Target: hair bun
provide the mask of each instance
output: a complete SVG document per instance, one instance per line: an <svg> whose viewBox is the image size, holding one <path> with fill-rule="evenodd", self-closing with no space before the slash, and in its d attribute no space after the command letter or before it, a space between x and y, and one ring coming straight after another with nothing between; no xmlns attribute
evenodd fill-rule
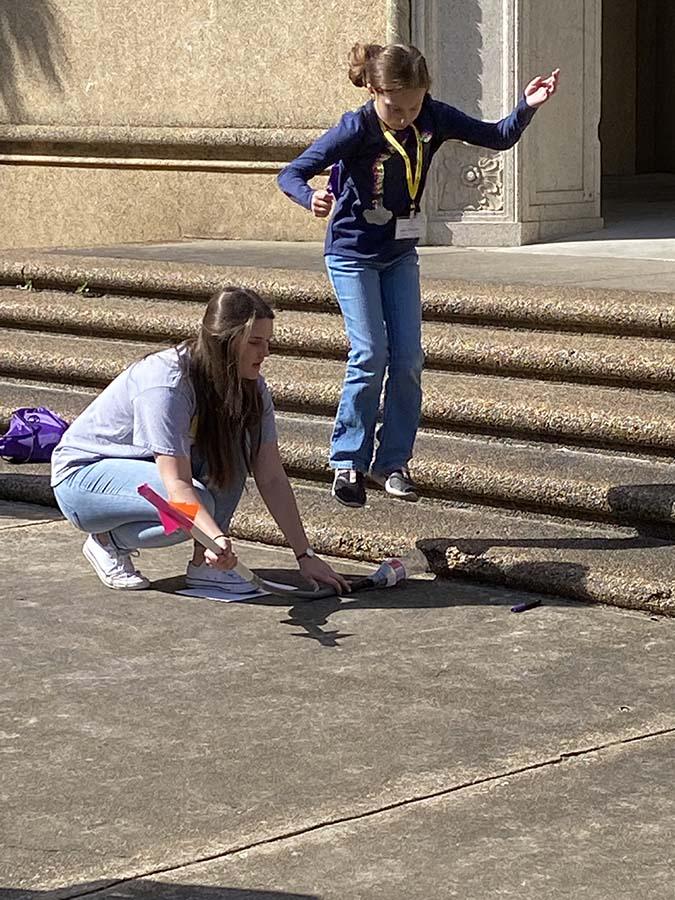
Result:
<svg viewBox="0 0 675 900"><path fill-rule="evenodd" d="M369 62L380 54L384 48L380 45L376 44L367 44L357 43L352 48L348 56L349 68L348 75L351 82L357 87L366 87L369 81L367 69Z"/></svg>

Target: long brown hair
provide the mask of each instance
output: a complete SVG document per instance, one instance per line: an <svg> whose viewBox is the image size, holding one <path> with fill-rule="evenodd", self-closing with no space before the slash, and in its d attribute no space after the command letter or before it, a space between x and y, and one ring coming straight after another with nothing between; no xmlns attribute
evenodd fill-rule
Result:
<svg viewBox="0 0 675 900"><path fill-rule="evenodd" d="M415 46L399 44L382 45L356 43L349 54L349 78L356 87L364 87L370 85L376 91L392 91L422 88L428 90L432 85L425 58Z"/></svg>
<svg viewBox="0 0 675 900"><path fill-rule="evenodd" d="M197 337L184 342L188 352L185 364L195 392L197 423L195 437L196 447L206 460L210 481L217 487L226 487L234 477L243 459L247 472L251 473L261 442L262 401L256 380L241 378L238 365L240 348L249 336L256 319L274 319L274 312L255 291L227 286L209 300Z"/></svg>

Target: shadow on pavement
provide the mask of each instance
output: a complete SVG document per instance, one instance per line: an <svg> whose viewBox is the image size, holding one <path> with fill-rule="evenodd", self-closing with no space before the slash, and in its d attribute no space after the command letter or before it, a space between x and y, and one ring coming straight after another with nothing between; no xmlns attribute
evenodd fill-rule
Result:
<svg viewBox="0 0 675 900"><path fill-rule="evenodd" d="M290 636L312 639L327 647L339 647L339 641L351 637L354 633L344 633L337 630L324 630L333 614L339 612L384 609L449 609L468 606L501 606L507 610L514 604L541 597L541 592L530 592L526 589L511 586L509 594L488 584L482 586L457 579L432 578L409 581L392 588L368 591L362 593L310 600L303 599L294 603L280 596L266 595L235 601L238 605L276 607L288 611L288 618L280 620L280 624L303 628L304 633L295 633ZM276 568L255 568L257 575L274 582L301 585L301 580L296 570ZM174 595L185 587L183 575L154 581L151 585L152 590ZM568 580L583 583L586 575L584 567L568 564L557 564L559 571L564 569ZM546 597L545 604L565 607L574 602L552 594Z"/></svg>

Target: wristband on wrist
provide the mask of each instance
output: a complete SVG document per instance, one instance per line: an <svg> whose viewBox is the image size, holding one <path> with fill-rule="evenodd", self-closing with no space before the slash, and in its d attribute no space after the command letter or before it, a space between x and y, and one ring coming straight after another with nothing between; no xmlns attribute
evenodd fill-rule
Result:
<svg viewBox="0 0 675 900"><path fill-rule="evenodd" d="M229 540L229 536L223 533L221 533L216 535L211 539L214 540L215 540L220 537L223 537Z"/></svg>
<svg viewBox="0 0 675 900"><path fill-rule="evenodd" d="M316 556L314 549L310 545L305 551L300 554L296 554L296 559L298 562L305 558L312 558Z"/></svg>

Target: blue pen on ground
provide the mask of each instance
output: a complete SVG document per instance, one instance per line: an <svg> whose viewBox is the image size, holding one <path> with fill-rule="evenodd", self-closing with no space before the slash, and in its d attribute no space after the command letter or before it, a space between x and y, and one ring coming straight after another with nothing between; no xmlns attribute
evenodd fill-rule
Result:
<svg viewBox="0 0 675 900"><path fill-rule="evenodd" d="M521 603L511 607L511 612L516 613L523 612L541 605L542 601L539 599L535 599Z"/></svg>

